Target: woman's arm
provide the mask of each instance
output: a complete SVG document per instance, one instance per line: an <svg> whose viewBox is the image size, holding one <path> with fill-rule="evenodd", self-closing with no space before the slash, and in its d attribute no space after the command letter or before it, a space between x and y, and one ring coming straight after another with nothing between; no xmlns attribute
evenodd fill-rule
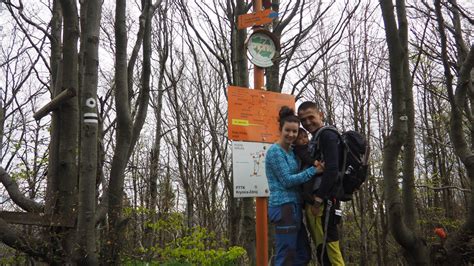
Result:
<svg viewBox="0 0 474 266"><path fill-rule="evenodd" d="M277 150L269 150L267 154L266 162L272 171L272 172L285 188L289 188L294 186L299 185L309 180L314 175L318 172L315 167L310 167L298 173L292 173L289 165L285 158L285 155Z"/></svg>

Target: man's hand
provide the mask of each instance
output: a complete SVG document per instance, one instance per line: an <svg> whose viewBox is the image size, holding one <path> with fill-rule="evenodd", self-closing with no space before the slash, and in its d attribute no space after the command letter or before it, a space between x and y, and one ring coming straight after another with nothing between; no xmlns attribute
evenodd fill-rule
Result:
<svg viewBox="0 0 474 266"><path fill-rule="evenodd" d="M314 167L316 167L317 171L317 173L320 173L324 171L324 162L321 162L317 160L315 160L314 163Z"/></svg>

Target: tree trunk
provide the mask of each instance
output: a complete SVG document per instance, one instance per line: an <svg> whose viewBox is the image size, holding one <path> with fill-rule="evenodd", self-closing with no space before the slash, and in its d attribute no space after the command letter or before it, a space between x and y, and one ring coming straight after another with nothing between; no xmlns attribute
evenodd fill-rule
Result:
<svg viewBox="0 0 474 266"><path fill-rule="evenodd" d="M265 73L266 81L265 87L269 91L277 92L281 92L280 81L279 83L280 74L280 70L281 54L279 50L277 50L275 56L275 60L273 60L274 65L266 69ZM272 0L272 10L275 12L279 12L279 6L280 0ZM274 29L273 34L279 42L281 38L281 31L276 31ZM278 17L273 20L272 26L275 28L279 24L280 20ZM299 7L294 7L297 8Z"/></svg>
<svg viewBox="0 0 474 266"><path fill-rule="evenodd" d="M117 121L116 146L113 158L110 176L108 202L108 219L109 227L107 244L106 258L105 262L108 264L118 264L121 247L124 242L123 229L125 222L122 218L123 195L124 179L124 172L128 159L128 152L130 147L132 132L128 90L127 81L128 74L133 74L127 72L127 39L126 16L126 0L117 0L116 5L116 16L115 25L116 47L115 72L115 90Z"/></svg>
<svg viewBox="0 0 474 266"><path fill-rule="evenodd" d="M462 264L467 262L471 259L473 254L472 247L467 246L474 236L474 155L471 148L472 144L472 139L464 135L464 117L470 117L469 109L465 107L468 105L468 91L472 91L472 80L471 72L474 67L474 44L471 44L469 51L464 43L460 26L459 15L455 10L453 16L454 21L456 46L458 54L457 63L459 69L456 88L453 96L453 75L451 74L448 54L447 49L447 40L441 8L441 1L435 0L435 7L441 43L441 58L443 63L446 82L451 108L450 138L453 145L455 154L460 158L466 169L471 185L471 190L467 218L465 222L460 229L449 237L445 245L446 251L446 256L445 265ZM451 0L450 4L457 5L456 0ZM469 127L472 126L472 121L469 121ZM470 146L466 138L471 141Z"/></svg>
<svg viewBox="0 0 474 266"><path fill-rule="evenodd" d="M50 88L51 98L56 97L61 91L62 86L61 39L61 29L62 19L61 8L59 0L55 0L53 3L53 15L50 23L51 25L51 35L52 35L50 63L51 67L51 77ZM53 207L57 197L57 168L58 152L59 130L58 126L59 120L58 112L56 110L51 113L51 124L50 128L51 136L51 140L49 146L49 158L47 182L45 205L46 208L45 213L51 216L54 212Z"/></svg>
<svg viewBox="0 0 474 266"><path fill-rule="evenodd" d="M255 202L254 198L242 198L242 209L241 218L242 216L241 224L239 229L240 233L240 241L246 250L248 256L250 260L249 265L255 265L256 261L256 235L255 206Z"/></svg>
<svg viewBox="0 0 474 266"><path fill-rule="evenodd" d="M78 204L78 220L77 227L79 250L78 263L92 265L98 264L98 259L96 249L95 211L96 203L96 186L98 149L97 145L98 133L97 94L98 74L98 64L99 30L101 14L101 1L88 1L86 4L87 18L85 31L84 59L84 78L83 89L81 93L81 126L80 159L79 197Z"/></svg>
<svg viewBox="0 0 474 266"><path fill-rule="evenodd" d="M51 71L52 71L51 76L50 88L51 98L56 97L61 92L62 84L62 78L61 43L62 21L61 6L58 0L54 0L52 11L53 15L51 19L51 34L52 38L51 43L51 55L50 59ZM51 115L51 124L50 128L51 136L51 140L49 146L49 158L47 184L45 202L45 211L46 215L53 215L54 212L53 207L57 197L57 178L58 180L56 163L58 159L58 149L59 133L58 122L59 117L57 111L53 111Z"/></svg>
<svg viewBox="0 0 474 266"><path fill-rule="evenodd" d="M237 30L236 27L232 29L233 37L233 42L232 46L233 50L233 68L234 72L233 79L234 85L244 87L249 87L248 61L246 54L241 51L245 51L245 41L247 37L247 29ZM239 243L241 233L240 226L242 219L242 199L234 198L233 191L233 186L231 180L231 173L225 177L229 205L228 210L229 215L227 221L229 230L228 237L230 241L230 245L238 245ZM235 25L237 25L238 16L246 13L246 6L245 1L237 0L234 18ZM220 163L226 164L224 158L222 158ZM247 250L248 252L252 250Z"/></svg>
<svg viewBox="0 0 474 266"><path fill-rule="evenodd" d="M471 77L470 73L474 67L474 44L473 44L460 70L456 91L454 97L454 103L452 103L452 111L451 118L450 135L454 148L455 153L461 160L466 168L467 174L471 184L470 202L469 202L467 219L460 229L448 239L446 246L448 259L452 256L462 258L463 263L467 262L473 255L472 247L468 247L467 243L471 243L474 236L474 165L474 155L471 148L463 134L463 130L458 130L463 127L463 110L466 103L466 96L469 88L472 92ZM448 264L452 265L453 260L449 260ZM467 253L464 249L468 249Z"/></svg>
<svg viewBox="0 0 474 266"><path fill-rule="evenodd" d="M77 205L77 192L76 188L78 179L77 159L79 114L77 98L72 98L60 106L57 112L58 119L57 128L58 132L56 136L58 138L53 149L57 149L57 158L50 158L49 162L53 164L52 179L55 184L52 192L54 195L53 212L61 217L72 217L76 215L73 211ZM78 58L77 43L79 35L79 25L77 7L75 1L67 0L60 0L64 21L63 42L62 81L62 86L55 89L60 92L66 89L70 89L77 92L78 88ZM74 248L75 234L74 230L63 228L53 229L55 235L60 236L59 242L61 246L60 250L63 263L72 262L75 250Z"/></svg>
<svg viewBox="0 0 474 266"><path fill-rule="evenodd" d="M380 0L380 4L385 27L386 39L389 51L391 89L392 93L393 127L384 147L383 170L385 184L386 206L388 211L390 228L395 239L404 249L404 255L409 264L424 265L429 265L429 258L428 249L424 240L419 237L411 224L407 225L406 223L415 219L414 214L413 182L412 167L407 161L413 154L414 145L412 143L413 136L412 134L413 120L412 116L413 102L408 94L412 93L411 86L411 79L408 73L408 56L407 52L408 34L404 1L397 0L397 13L399 29L395 20L393 4L391 0ZM401 148L405 144L405 158L403 166L403 202L400 198L398 179L398 165Z"/></svg>
<svg viewBox="0 0 474 266"><path fill-rule="evenodd" d="M254 265L256 262L256 241L255 206L255 202L254 198L241 198L241 204L242 208L240 209L241 213L240 214L234 213L235 216L241 217L239 229L238 228L240 242L246 250L250 265ZM240 65L239 63L238 69L243 72L238 73L240 83L236 83L237 86L249 87L248 70L247 65L249 61L242 59L244 58L239 58ZM245 40L246 30L241 30L237 32L236 44L235 45L236 49L243 47L243 43ZM241 52L246 50L240 50L240 56L245 57L245 53ZM237 207L234 211L240 210ZM233 198L233 193L231 195ZM242 9L245 7L241 7Z"/></svg>
<svg viewBox="0 0 474 266"><path fill-rule="evenodd" d="M234 27L232 30L233 37L232 39L233 43L232 46L233 50L232 57L233 55L232 63L233 61L233 81L236 86L247 87L249 86L248 63L246 53L242 52L246 50L245 45L245 41L247 37L247 29L238 30ZM238 16L246 13L246 5L244 1L237 0L235 13L234 20L236 26L237 24Z"/></svg>
<svg viewBox="0 0 474 266"><path fill-rule="evenodd" d="M154 223L157 221L158 215L162 215L165 213L156 213L158 204L158 183L160 160L160 153L162 134L162 114L164 87L164 77L166 64L168 56L169 45L168 32L169 31L166 19L166 15L164 12L163 17L160 17L160 27L162 39L161 40L161 52L159 55L159 72L156 98L154 104L154 112L156 121L156 125L153 146L151 150L150 159L151 161L149 178L149 186L148 207L151 211L150 223ZM150 227L146 227L145 232L145 247L149 248L155 245L155 241L156 237L153 235ZM168 188L167 183L165 188ZM162 192L167 192L167 189Z"/></svg>
<svg viewBox="0 0 474 266"><path fill-rule="evenodd" d="M463 111L466 100L466 96L468 89L472 90L471 86L471 77L470 73L474 67L474 44L472 44L469 52L460 70L456 91L454 97L454 103L452 103L452 109L450 131L450 135L454 148L455 153L461 160L466 168L471 185L470 202L469 202L467 218L465 222L457 232L449 237L445 247L447 251L447 258L446 265L454 265L451 263L464 263L470 260L473 256L472 245L470 248L468 245L474 237L474 155L463 134L463 130L458 130L463 127ZM453 262L452 256L458 260Z"/></svg>

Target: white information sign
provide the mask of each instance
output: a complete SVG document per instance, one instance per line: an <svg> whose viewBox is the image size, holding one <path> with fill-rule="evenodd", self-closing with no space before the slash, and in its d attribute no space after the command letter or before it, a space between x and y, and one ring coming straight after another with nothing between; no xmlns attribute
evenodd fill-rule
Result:
<svg viewBox="0 0 474 266"><path fill-rule="evenodd" d="M272 143L245 142L239 141L234 141L232 145L233 177L234 197L269 197L269 191L267 179L265 172L265 156L268 149Z"/></svg>

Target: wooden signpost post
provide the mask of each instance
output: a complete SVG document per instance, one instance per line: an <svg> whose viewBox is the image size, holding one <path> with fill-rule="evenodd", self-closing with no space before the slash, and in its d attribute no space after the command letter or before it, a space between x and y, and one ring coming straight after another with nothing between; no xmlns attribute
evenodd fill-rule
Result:
<svg viewBox="0 0 474 266"><path fill-rule="evenodd" d="M247 45L251 46L252 52L249 59L254 65L254 90L264 90L264 68L272 65L272 59L275 51L280 47L273 37L271 33L261 28L254 27L271 23L278 14L270 9L262 10L262 0L254 0L253 5L253 9L254 13L241 15L238 18L238 29L243 29L249 27L253 27L253 32L254 38ZM268 266L268 229L267 206L267 197L256 197L256 266ZM229 138L238 138L242 136L246 138L258 138L252 141L265 142L275 141L275 134L271 133L268 135L262 135L262 129L258 123L245 118L235 118L229 121ZM256 130L248 133L238 131L250 126ZM265 121L265 126L276 124L276 121ZM269 110L259 110L263 112ZM249 39L252 39L251 35Z"/></svg>

